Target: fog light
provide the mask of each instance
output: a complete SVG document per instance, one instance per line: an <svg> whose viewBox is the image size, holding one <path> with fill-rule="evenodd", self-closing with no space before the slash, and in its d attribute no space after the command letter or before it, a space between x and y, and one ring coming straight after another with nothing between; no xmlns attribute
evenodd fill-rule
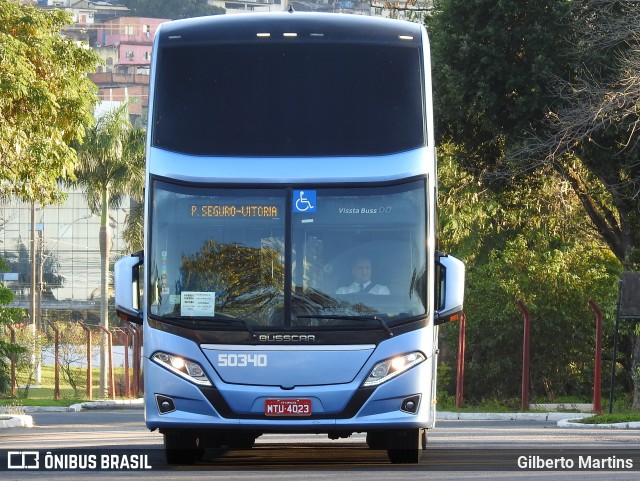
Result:
<svg viewBox="0 0 640 481"><path fill-rule="evenodd" d="M161 414L165 414L176 410L176 408L173 399L167 396L156 394L155 396L158 409Z"/></svg>
<svg viewBox="0 0 640 481"><path fill-rule="evenodd" d="M418 410L420 403L421 396L419 395L414 395L406 398L402 401L400 410L413 414L415 414Z"/></svg>

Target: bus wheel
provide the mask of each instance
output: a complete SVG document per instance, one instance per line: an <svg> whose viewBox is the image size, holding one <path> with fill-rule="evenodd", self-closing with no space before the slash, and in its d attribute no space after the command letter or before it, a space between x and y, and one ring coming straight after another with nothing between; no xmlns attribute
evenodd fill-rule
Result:
<svg viewBox="0 0 640 481"><path fill-rule="evenodd" d="M390 462L394 464L414 464L419 462L424 439L423 434L425 429L410 429L412 430L392 431L389 432L388 448L387 451Z"/></svg>
<svg viewBox="0 0 640 481"><path fill-rule="evenodd" d="M367 446L371 449L387 449L388 443L388 431L371 431L367 432L366 439Z"/></svg>
<svg viewBox="0 0 640 481"><path fill-rule="evenodd" d="M231 449L251 449L254 445L256 440L256 436L250 433L235 433L227 435L226 442L227 446Z"/></svg>
<svg viewBox="0 0 640 481"><path fill-rule="evenodd" d="M200 438L196 432L185 430L177 430L164 432L164 443L166 460L168 464L175 464L190 465L202 459L204 455L204 447L201 447Z"/></svg>

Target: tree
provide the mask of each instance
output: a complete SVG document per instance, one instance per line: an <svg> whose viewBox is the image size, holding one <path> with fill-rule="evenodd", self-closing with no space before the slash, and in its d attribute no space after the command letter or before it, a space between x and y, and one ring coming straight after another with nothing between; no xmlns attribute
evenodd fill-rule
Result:
<svg viewBox="0 0 640 481"><path fill-rule="evenodd" d="M44 10L7 0L0 0L0 194L6 195L15 194L26 200L47 204L59 198L58 179L71 176L77 156L68 143L82 139L85 125L91 125L92 111L97 99L95 86L85 75L94 70L99 58L91 51L60 35L60 30L72 20L63 10Z"/></svg>
<svg viewBox="0 0 640 481"><path fill-rule="evenodd" d="M640 217L637 213L640 206L640 166L636 160L640 151L640 116L637 109L640 101L640 14L640 3L634 0L584 0L577 3L573 10L576 26L572 45L576 45L573 55L577 66L575 74L570 80L557 79L553 91L556 101L545 118L543 126L518 153L518 158L535 156L542 162L551 165L570 181L601 236L626 269L640 269ZM576 162L581 164L603 185L612 203L603 203L600 194L593 185L575 166Z"/></svg>
<svg viewBox="0 0 640 481"><path fill-rule="evenodd" d="M640 115L638 111L640 76L640 3L632 0L585 0L575 5L575 56L579 67L574 78L566 81L559 80L555 87L558 105L549 112L545 129L535 135L532 142L519 152L520 157L534 155L555 166L572 184L597 229L626 270L640 270L640 165L637 160L640 153ZM640 336L637 330L635 340L628 348L633 352L631 375L634 381L633 408L640 409ZM602 203L591 183L572 167L575 158L601 182L612 199L611 205Z"/></svg>
<svg viewBox="0 0 640 481"><path fill-rule="evenodd" d="M158 18L180 19L185 18L221 14L225 14L224 9L214 6L208 4L207 0L166 0L159 2L156 0L125 0L124 2L127 7L134 11L136 15Z"/></svg>
<svg viewBox="0 0 640 481"><path fill-rule="evenodd" d="M7 360L12 358L15 360L18 355L23 354L27 350L14 343L8 342L0 336L0 393L7 393L11 387L10 384L10 377L7 368ZM25 316L25 311L21 309L1 307L10 303L13 299L13 293L0 282L0 328L7 324L12 324L18 321L24 320ZM0 258L0 270L5 270L5 265Z"/></svg>
<svg viewBox="0 0 640 481"><path fill-rule="evenodd" d="M126 219L125 230L124 228L122 236L130 252L138 252L144 248L144 205L142 195L137 195L133 194L131 201L131 207Z"/></svg>
<svg viewBox="0 0 640 481"><path fill-rule="evenodd" d="M87 130L84 143L77 147L79 162L76 170L77 184L85 188L88 204L92 213L99 215L101 219L100 236L101 270L101 307L100 311L101 325L108 329L109 267L111 244L111 235L109 225L109 209L118 207L126 196L139 190L144 181L145 166L144 162L145 142L145 134L143 130L135 129L129 119L127 105L123 105L105 114L97 120L92 128ZM101 392L105 395L107 387L106 352L106 337L101 346Z"/></svg>
<svg viewBox="0 0 640 481"><path fill-rule="evenodd" d="M573 189L594 229L626 270L640 267L640 205L637 122L637 87L640 5L636 0L562 0L534 2L441 0L432 21L435 66L436 103L442 99L455 102L439 106L444 119L439 125L441 138L450 139L460 147L459 162L470 169L490 171L501 187L516 183L518 173L551 168ZM640 382L635 382L634 406L640 407ZM635 342L636 362L640 361L640 340L639 336ZM494 86L500 94L491 96ZM522 60L527 68L518 70ZM640 373L636 364L632 373ZM505 11L511 12L506 22ZM527 40L537 38L536 44ZM520 48L505 49L510 45Z"/></svg>
<svg viewBox="0 0 640 481"><path fill-rule="evenodd" d="M553 90L556 100L545 119L544 125L514 157L519 160L534 157L555 168L568 180L579 197L594 226L626 270L640 270L640 164L637 159L640 152L640 115L638 111L640 75L640 3L635 0L584 0L574 5L572 11L575 29L571 44L574 48L572 52L576 67L574 76L568 80L558 79ZM634 380L634 407L640 410L640 335L636 335L631 373ZM610 201L605 201L597 186L603 186ZM596 182L584 175L585 169Z"/></svg>
<svg viewBox="0 0 640 481"><path fill-rule="evenodd" d="M553 97L547 86L555 78L565 78L568 71L567 59L561 54L567 50L564 43L569 30L564 19L567 13L568 0L541 0L524 2L520 0L435 0L433 15L426 17L432 49L432 54L436 132L439 143L452 142L457 146L458 158L467 169L483 172L495 167L501 160L506 146L518 141L533 123L543 118Z"/></svg>
<svg viewBox="0 0 640 481"><path fill-rule="evenodd" d="M518 190L492 191L455 164L451 145L440 148L440 231L444 250L463 255L467 264L467 282L464 309L468 317L465 393L468 400L518 398L521 378L522 318L514 301L517 296L524 300L532 315L531 395L551 399L564 395L590 397L593 377L593 348L594 326L587 301L591 297L596 300L608 319L613 318L615 311L615 288L620 265L589 226L589 222L569 184L551 169L529 174ZM446 354L448 346L455 345L458 329L441 329L443 361L455 365ZM605 333L610 335L613 327L609 323Z"/></svg>

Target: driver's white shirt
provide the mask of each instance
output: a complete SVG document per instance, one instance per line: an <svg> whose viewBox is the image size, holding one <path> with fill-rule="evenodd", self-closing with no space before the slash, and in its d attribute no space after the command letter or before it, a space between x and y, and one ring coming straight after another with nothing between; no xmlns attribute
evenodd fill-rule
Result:
<svg viewBox="0 0 640 481"><path fill-rule="evenodd" d="M370 282L365 283L361 290L360 283L354 282L348 286L338 288L336 294L346 294L357 293L363 291L365 293L377 295L390 295L390 291L387 286L385 286L378 284L374 285L370 290L368 288L372 281L368 281Z"/></svg>

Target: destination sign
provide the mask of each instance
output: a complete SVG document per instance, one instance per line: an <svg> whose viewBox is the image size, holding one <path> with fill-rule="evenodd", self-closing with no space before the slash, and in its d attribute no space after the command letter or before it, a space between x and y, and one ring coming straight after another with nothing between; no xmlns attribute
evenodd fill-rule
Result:
<svg viewBox="0 0 640 481"><path fill-rule="evenodd" d="M279 217L278 207L273 205L190 205L190 213L191 217L209 217L254 218L274 218Z"/></svg>

